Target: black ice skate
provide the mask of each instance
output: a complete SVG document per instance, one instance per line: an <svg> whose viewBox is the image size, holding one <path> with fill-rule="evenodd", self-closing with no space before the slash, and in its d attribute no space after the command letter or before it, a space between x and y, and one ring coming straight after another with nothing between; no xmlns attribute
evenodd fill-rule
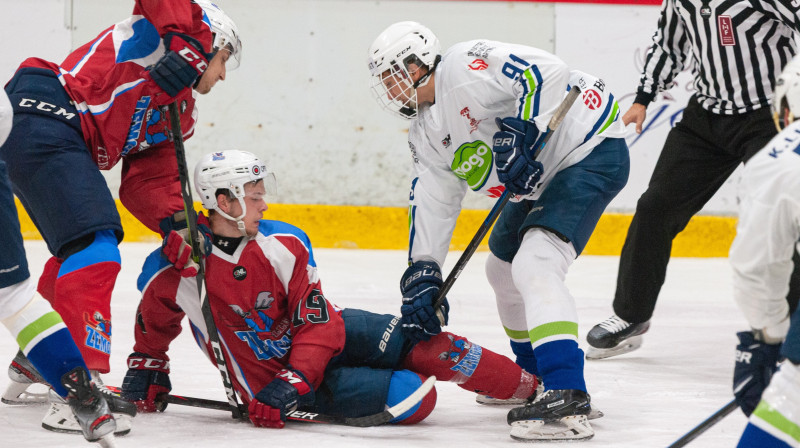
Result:
<svg viewBox="0 0 800 448"><path fill-rule="evenodd" d="M103 400L107 409L113 417L115 424L114 435L121 436L129 433L132 426L132 418L137 414L135 405L123 399L113 389L103 385L102 381L96 371L92 371L90 376L92 383L92 391L98 393ZM73 413L69 401L63 399L51 390L49 398L51 404L50 408L42 420L42 427L50 431L70 433L81 433L86 434L80 419ZM71 389L65 384L66 389Z"/></svg>
<svg viewBox="0 0 800 448"><path fill-rule="evenodd" d="M507 421L512 428L510 434L512 439L524 441L560 441L585 440L593 437L594 432L588 421L588 417L591 412L590 396L585 392L578 390L547 390L532 402L522 407L512 409L508 414Z"/></svg>
<svg viewBox="0 0 800 448"><path fill-rule="evenodd" d="M66 401L86 440L93 442L99 442L105 446L113 446L114 431L116 430L116 422L103 395L91 381L90 374L83 367L78 367L63 375L61 382L68 392ZM46 427L46 429L55 429Z"/></svg>
<svg viewBox="0 0 800 448"><path fill-rule="evenodd" d="M637 349L642 346L642 336L649 328L649 321L641 323L631 323L624 320L615 315L594 326L589 332L586 340L590 346L586 354L586 359L589 360L601 359L628 353Z"/></svg>
<svg viewBox="0 0 800 448"><path fill-rule="evenodd" d="M15 356L8 368L8 374L10 381L5 391L0 399L3 403L13 405L43 404L48 402L48 390L50 387L35 368L20 350Z"/></svg>

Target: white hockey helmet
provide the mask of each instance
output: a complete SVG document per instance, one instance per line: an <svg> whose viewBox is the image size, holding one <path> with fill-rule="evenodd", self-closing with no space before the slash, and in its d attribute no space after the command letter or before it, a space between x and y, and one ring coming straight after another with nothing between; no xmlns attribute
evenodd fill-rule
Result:
<svg viewBox="0 0 800 448"><path fill-rule="evenodd" d="M236 221L240 230L244 233L244 224L242 220L246 213L246 206L243 199L245 195L245 184L262 180L267 194L277 195L275 176L259 158L250 152L235 150L227 150L205 155L195 167L194 176L195 188L200 197L204 207L209 210L214 210L229 220ZM242 214L238 217L232 217L218 208L217 195L219 190L227 190L238 200L242 208Z"/></svg>
<svg viewBox="0 0 800 448"><path fill-rule="evenodd" d="M226 65L226 70L234 70L239 66L241 59L241 51L242 45L239 36L238 28L231 18L220 8L209 0L192 0L203 9L205 15L204 19L210 26L213 34L212 51L216 52L222 49L229 51L230 57Z"/></svg>
<svg viewBox="0 0 800 448"><path fill-rule="evenodd" d="M779 131L787 126L798 117L800 117L800 56L796 56L785 66L781 74L777 79L772 106L773 116Z"/></svg>
<svg viewBox="0 0 800 448"><path fill-rule="evenodd" d="M417 101L416 88L426 84L441 59L441 47L437 37L426 27L414 21L405 21L392 24L378 36L369 49L368 64L371 75L371 89L376 99L383 109L387 109L405 119L415 118L417 114ZM409 69L409 64L413 64L418 68L425 67L429 72L413 84Z"/></svg>

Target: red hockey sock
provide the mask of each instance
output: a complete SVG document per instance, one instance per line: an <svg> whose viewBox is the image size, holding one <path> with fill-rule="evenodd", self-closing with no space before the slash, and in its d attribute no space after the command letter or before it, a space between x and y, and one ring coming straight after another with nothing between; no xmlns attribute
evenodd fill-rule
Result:
<svg viewBox="0 0 800 448"><path fill-rule="evenodd" d="M37 288L38 292L47 300L52 303L55 298L55 285L59 270L63 261L56 257L51 257L45 264L43 272L40 277Z"/></svg>
<svg viewBox="0 0 800 448"><path fill-rule="evenodd" d="M443 332L428 340L417 344L405 359L403 367L427 376L434 375L439 379L454 382L464 389L502 399L513 397L528 398L536 388L536 380L534 376L524 371L512 360L451 333Z"/></svg>
<svg viewBox="0 0 800 448"><path fill-rule="evenodd" d="M108 261L88 265L60 276L55 280L55 298L51 301L54 309L61 315L82 355L88 368L103 373L109 372L109 360L111 341L111 321L110 302L112 290L121 267L118 262Z"/></svg>

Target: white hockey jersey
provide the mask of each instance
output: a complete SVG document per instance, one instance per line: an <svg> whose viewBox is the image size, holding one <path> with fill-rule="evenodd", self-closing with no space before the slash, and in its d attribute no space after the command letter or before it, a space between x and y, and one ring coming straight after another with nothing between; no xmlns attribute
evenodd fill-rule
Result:
<svg viewBox="0 0 800 448"><path fill-rule="evenodd" d="M564 62L550 53L531 47L485 40L476 40L457 44L447 50L435 72L435 104L423 104L409 130L409 144L415 168L410 197L409 260L432 260L443 264L461 207L461 202L468 189L492 197L499 197L505 189L495 173L492 145L493 134L498 131L494 118L515 117L534 121L541 132L545 132L550 119L571 86L580 86L581 94L538 158L545 168L540 182L527 199L537 199L557 172L583 160L601 140L607 137L621 137L625 135L617 101L600 79L579 71L570 71Z"/></svg>
<svg viewBox="0 0 800 448"><path fill-rule="evenodd" d="M733 288L734 297L752 328L767 330L769 336L783 338L788 330L788 305L785 299L789 289L789 281L793 268L792 256L800 235L800 121L795 121L775 137L770 143L747 162L743 171L739 188L740 210L736 237L730 249L729 258L734 273Z"/></svg>

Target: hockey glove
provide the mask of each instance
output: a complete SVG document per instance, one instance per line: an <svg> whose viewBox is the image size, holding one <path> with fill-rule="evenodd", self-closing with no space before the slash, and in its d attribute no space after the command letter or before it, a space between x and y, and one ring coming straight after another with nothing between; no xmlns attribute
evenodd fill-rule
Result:
<svg viewBox="0 0 800 448"><path fill-rule="evenodd" d="M495 154L498 178L511 193L522 196L530 194L541 177L543 170L543 165L532 158L539 135L538 127L532 122L509 117L504 119L496 118L496 123L500 130L493 135L493 150Z"/></svg>
<svg viewBox="0 0 800 448"><path fill-rule="evenodd" d="M442 324L446 325L448 321L449 305L446 298L439 309L444 319L444 323L440 321L433 306L443 283L441 271L437 263L429 261L417 261L407 268L401 279L400 287L403 298L403 304L401 308L401 327L405 335L413 342L427 341L433 336L440 333Z"/></svg>
<svg viewBox="0 0 800 448"><path fill-rule="evenodd" d="M284 428L287 414L301 406L311 406L315 400L315 392L313 387L301 372L293 370L283 369L276 375L274 379L259 392L250 403L248 407L249 417L256 427Z"/></svg>
<svg viewBox="0 0 800 448"><path fill-rule="evenodd" d="M175 97L185 88L192 87L208 66L209 56L202 49L200 42L190 36L178 33L167 33L163 38L165 53L148 71L152 80L171 97Z"/></svg>
<svg viewBox="0 0 800 448"><path fill-rule="evenodd" d="M736 333L740 342L736 349L736 360L733 377L733 390L736 401L744 413L749 417L760 400L762 393L769 383L772 375L777 369L777 364L779 360L781 344L769 344L756 340L753 333L749 331Z"/></svg>
<svg viewBox="0 0 800 448"><path fill-rule="evenodd" d="M171 390L171 383L169 377L169 361L153 358L143 353L135 352L128 357L128 370L123 381L121 395L123 399L134 403L140 412L148 412L163 411L166 407L166 402L159 400L159 395L168 394Z"/></svg>
<svg viewBox="0 0 800 448"><path fill-rule="evenodd" d="M165 235L162 245L162 255L180 271L182 277L195 277L199 270L199 265L192 257L192 248L189 242L189 234L184 210L162 220L159 226ZM212 232L208 226L208 219L202 213L197 216L197 238L201 252L201 256L206 256L211 252L213 237Z"/></svg>

